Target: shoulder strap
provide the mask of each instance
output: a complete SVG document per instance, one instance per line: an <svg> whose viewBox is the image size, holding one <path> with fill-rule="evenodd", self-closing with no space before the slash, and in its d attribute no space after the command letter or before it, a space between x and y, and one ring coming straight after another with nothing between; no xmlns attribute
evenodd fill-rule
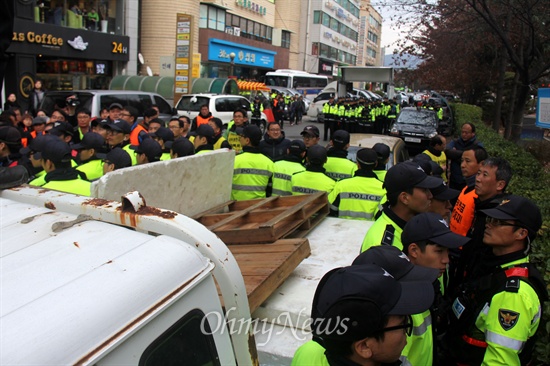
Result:
<svg viewBox="0 0 550 366"><path fill-rule="evenodd" d="M395 229L391 224L387 224L382 238L381 245L393 245L393 243L395 235Z"/></svg>

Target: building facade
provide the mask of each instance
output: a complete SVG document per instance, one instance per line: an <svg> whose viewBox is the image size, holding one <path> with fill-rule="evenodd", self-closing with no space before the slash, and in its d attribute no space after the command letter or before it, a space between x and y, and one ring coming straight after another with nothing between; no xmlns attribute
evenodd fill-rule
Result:
<svg viewBox="0 0 550 366"><path fill-rule="evenodd" d="M362 0L361 3L359 23L359 35L357 55L357 66L383 66L383 59L384 53L381 47L382 25L383 18L378 11L371 5L370 0Z"/></svg>
<svg viewBox="0 0 550 366"><path fill-rule="evenodd" d="M274 0L207 0L199 2L191 0L184 0L176 3L165 0L147 0L142 2L140 50L145 59L145 63L151 68L154 74L173 74L173 65L176 43L176 13L184 13L193 15L194 21L191 37L191 53L200 54L200 77L223 78L230 76L247 79L258 79L268 71L289 66L290 32L276 25L276 5ZM165 9L171 9L168 14Z"/></svg>
<svg viewBox="0 0 550 366"><path fill-rule="evenodd" d="M112 76L126 68L132 52L130 38L126 34L125 27L128 23L128 18L134 10L137 20L137 6L133 11L129 2L112 0L78 1L58 0L16 0L13 36L7 53L10 57L5 80L5 94L15 93L19 104L26 110L29 96L36 80L41 80L45 90L107 89Z"/></svg>

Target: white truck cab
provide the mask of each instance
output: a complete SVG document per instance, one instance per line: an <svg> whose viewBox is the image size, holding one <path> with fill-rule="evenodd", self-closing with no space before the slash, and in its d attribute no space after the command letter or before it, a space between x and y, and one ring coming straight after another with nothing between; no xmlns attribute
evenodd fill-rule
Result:
<svg viewBox="0 0 550 366"><path fill-rule="evenodd" d="M230 251L214 234L195 221L175 212L140 206L139 198L131 197L125 204L27 187L3 191L0 198L2 244L1 253L0 364L5 365L117 364L166 365L183 362L187 365L257 365L256 347L248 328L238 332L227 332L226 321L250 317L244 283L238 267ZM221 287L221 298L225 306L234 310L224 313L213 277ZM144 212L133 212L134 206Z"/></svg>

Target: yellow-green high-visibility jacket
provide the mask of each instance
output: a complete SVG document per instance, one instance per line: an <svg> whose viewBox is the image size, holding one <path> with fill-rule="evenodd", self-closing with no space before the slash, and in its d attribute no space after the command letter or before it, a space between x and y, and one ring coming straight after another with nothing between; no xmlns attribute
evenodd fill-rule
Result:
<svg viewBox="0 0 550 366"><path fill-rule="evenodd" d="M102 176L103 176L103 161L99 159L94 159L76 167L76 169L86 174L86 177L88 181L90 181L98 179Z"/></svg>
<svg viewBox="0 0 550 366"><path fill-rule="evenodd" d="M133 166L137 165L137 156L134 150L129 147L132 145L128 144L121 148L127 152L131 159L132 165Z"/></svg>
<svg viewBox="0 0 550 366"><path fill-rule="evenodd" d="M231 199L236 200L246 200L258 198L265 198L268 187L271 183L274 168L273 161L255 149L249 149L246 146L243 152L235 157L233 181Z"/></svg>
<svg viewBox="0 0 550 366"><path fill-rule="evenodd" d="M317 342L313 340L307 342L298 348L295 353L290 366L329 366L328 362L325 355L325 349Z"/></svg>
<svg viewBox="0 0 550 366"><path fill-rule="evenodd" d="M232 119L228 124L227 130L224 132L223 136L228 142L231 146L232 150L234 150L239 155L242 151L242 147L240 143L240 137L236 132L236 128L232 128L234 127L234 122ZM246 127L245 123L242 127Z"/></svg>
<svg viewBox="0 0 550 366"><path fill-rule="evenodd" d="M330 103L327 102L323 104L322 113L325 114L329 114L330 112L330 107L331 107Z"/></svg>
<svg viewBox="0 0 550 366"><path fill-rule="evenodd" d="M464 295L469 299L488 299L480 302L475 306L469 306L478 314L470 314L467 301L461 297L455 299L452 306L453 313L450 319L458 324L460 329L466 329L466 334L458 336L456 341L452 341L461 357L467 357L468 363L486 365L517 365L524 364L530 358L523 359L522 352L531 348L525 345L535 334L540 324L541 310L541 299L533 287L535 280L529 272L535 268L524 264L530 261L522 252L518 250L516 259L501 265L498 269L493 270L493 278L498 278L497 273L503 270L505 275L500 286L485 286L489 288L466 291ZM541 297L547 297L546 286L540 275L535 275L539 278L538 285ZM524 362L519 361L521 356Z"/></svg>
<svg viewBox="0 0 550 366"><path fill-rule="evenodd" d="M330 114L337 115L338 113L339 107L336 103L332 105L331 104L329 111Z"/></svg>
<svg viewBox="0 0 550 366"><path fill-rule="evenodd" d="M428 150L423 151L423 153L429 156L431 160L438 164L439 165L444 169L443 173L441 175L442 178L446 183L447 179L445 171L446 162L447 160L445 152L441 152L440 156L438 156L434 154L427 149Z"/></svg>
<svg viewBox="0 0 550 366"><path fill-rule="evenodd" d="M80 195L85 196L90 196L91 194L90 190L91 186L90 182L78 178L78 179L67 180L61 181L50 181L44 184L42 187L63 192L71 193Z"/></svg>
<svg viewBox="0 0 550 366"><path fill-rule="evenodd" d="M437 112L436 111L438 119L441 121L443 118L443 109L441 108L439 108Z"/></svg>
<svg viewBox="0 0 550 366"><path fill-rule="evenodd" d="M46 171L43 170L36 174L34 179L28 183L29 185L36 186L42 186L46 183L45 179Z"/></svg>
<svg viewBox="0 0 550 366"><path fill-rule="evenodd" d="M368 231L362 243L361 252L365 251L372 246L381 245L392 245L403 251L403 246L401 240L401 235L406 222L397 216L391 209L386 207L383 210L381 215L374 223Z"/></svg>
<svg viewBox="0 0 550 366"><path fill-rule="evenodd" d="M330 156L327 158L327 162L324 164L325 174L331 178L336 181L343 179L349 178L353 177L354 174L357 169L357 164L351 161L344 157L340 157L337 155L335 156ZM332 148L329 152L329 156L330 155L333 150ZM347 152L344 153L347 155Z"/></svg>
<svg viewBox="0 0 550 366"><path fill-rule="evenodd" d="M400 361L401 359L403 365L419 366L432 365L433 363L433 351L434 343L432 325L432 319L430 310L427 310L422 313L411 315L413 326L412 335L407 337L407 343L401 354Z"/></svg>
<svg viewBox="0 0 550 366"><path fill-rule="evenodd" d="M377 176L380 181L384 182L387 171L388 170L374 170L374 172Z"/></svg>
<svg viewBox="0 0 550 366"><path fill-rule="evenodd" d="M375 215L381 202L384 198L386 191L382 186L383 184L372 171L358 170L353 178L344 179L337 182L333 190L329 195L328 199L331 206L331 210L341 218L367 220L374 220Z"/></svg>
<svg viewBox="0 0 550 366"><path fill-rule="evenodd" d="M345 114L345 106L342 104L341 103L338 107L338 111L337 114L339 117L343 117Z"/></svg>
<svg viewBox="0 0 550 366"><path fill-rule="evenodd" d="M321 171L317 171L305 170L307 171L300 172L293 175L291 179L292 187L292 194L295 195L306 194L310 194L322 191L329 193L333 190L335 184L334 180L326 175Z"/></svg>
<svg viewBox="0 0 550 366"><path fill-rule="evenodd" d="M291 179L294 174L300 172L305 171L305 167L300 163L296 161L291 161L284 159L286 160L281 160L274 163L273 187L272 192L273 195L283 196L287 196L292 195L292 184Z"/></svg>

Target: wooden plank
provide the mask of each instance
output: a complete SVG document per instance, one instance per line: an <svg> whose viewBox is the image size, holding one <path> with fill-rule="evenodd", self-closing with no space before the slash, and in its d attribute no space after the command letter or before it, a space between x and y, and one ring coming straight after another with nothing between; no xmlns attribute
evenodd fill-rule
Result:
<svg viewBox="0 0 550 366"><path fill-rule="evenodd" d="M309 205L316 200L323 196L328 202L327 193L325 192L318 192L311 195L306 196L301 202L294 205L289 208L271 219L271 220L266 222L259 227L266 227L275 225L278 222L289 216L294 214L299 211L303 211L304 208Z"/></svg>
<svg viewBox="0 0 550 366"><path fill-rule="evenodd" d="M224 225L229 222L239 217L243 216L247 214L251 211L258 207L260 207L266 203L264 202L268 202L278 198L276 197L271 197L259 201L259 202L254 205L251 206L244 210L238 211L235 212L232 216L228 217L221 221L207 228L212 231L213 231L217 228Z"/></svg>
<svg viewBox="0 0 550 366"><path fill-rule="evenodd" d="M247 273L248 270L246 266L244 267L243 276L247 285L247 289L250 307L252 312L260 306L286 279L304 258L306 258L310 253L310 247L307 239L295 248L282 263L279 263L267 277L254 275L252 272Z"/></svg>
<svg viewBox="0 0 550 366"><path fill-rule="evenodd" d="M193 219L198 221L201 217L213 214L220 214L224 209L235 201L227 201L227 202L220 204L200 213L197 214L192 217Z"/></svg>

